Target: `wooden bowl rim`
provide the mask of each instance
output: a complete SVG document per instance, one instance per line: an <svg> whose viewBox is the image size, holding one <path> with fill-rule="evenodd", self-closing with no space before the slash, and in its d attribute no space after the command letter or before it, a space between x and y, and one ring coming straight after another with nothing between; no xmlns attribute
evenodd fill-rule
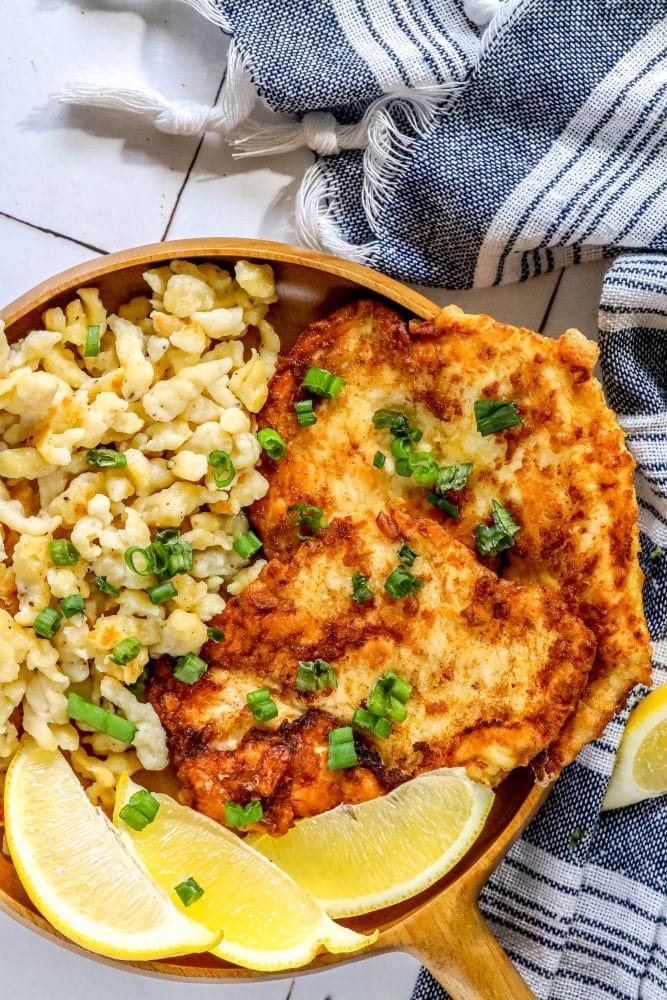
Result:
<svg viewBox="0 0 667 1000"><path fill-rule="evenodd" d="M29 289L0 310L0 318L9 327L34 310L47 307L50 300L113 272L180 258L247 258L269 262L289 263L332 274L384 298L421 318L438 315L440 308L419 292L366 266L284 243L240 238L196 238L153 243L96 257L63 271ZM180 965L173 960L153 962L123 962L95 954L75 944L55 930L40 914L35 913L0 888L0 911L46 939L94 962L152 977L191 982L235 983L242 979L249 981L270 981L309 974L331 966L350 963L396 948L396 931L433 900L445 895L464 879L468 881L473 902L482 885L545 798L546 790L535 785L529 790L508 822L490 841L474 862L467 866L463 863L454 870L455 877L440 890L432 891L412 913L387 924L373 947L353 955L319 955L308 967L276 973L265 973L226 965L203 967Z"/></svg>

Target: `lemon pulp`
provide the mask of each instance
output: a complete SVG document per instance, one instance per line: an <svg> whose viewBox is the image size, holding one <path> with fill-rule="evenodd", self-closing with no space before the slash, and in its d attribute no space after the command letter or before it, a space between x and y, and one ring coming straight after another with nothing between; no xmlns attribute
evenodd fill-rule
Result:
<svg viewBox="0 0 667 1000"><path fill-rule="evenodd" d="M342 806L316 817L302 820L283 837L276 839L263 834L253 834L249 839L253 846L303 886L331 916L352 916L395 903L426 888L447 872L467 851L482 830L494 797L492 791L469 780L462 769L449 769L429 773L405 783L387 795L355 806Z"/></svg>
<svg viewBox="0 0 667 1000"><path fill-rule="evenodd" d="M667 719L657 725L642 742L635 758L633 768L633 775L638 784L650 791L662 792L667 791Z"/></svg>
<svg viewBox="0 0 667 1000"><path fill-rule="evenodd" d="M124 840L130 844L140 860L157 884L169 893L174 905L212 931L223 930L223 941L212 951L220 957L255 969L277 970L307 963L322 946L333 952L355 951L369 944L377 935L365 936L334 924L312 898L290 878L227 829L165 795L155 795L161 806L154 821L139 833L128 828L119 817L120 809L139 788L124 775L118 786L115 821ZM186 909L174 891L174 886L192 876L204 890L203 896Z"/></svg>
<svg viewBox="0 0 667 1000"><path fill-rule="evenodd" d="M9 767L4 792L4 805L7 839L14 866L29 897L52 925L71 940L99 954L118 959L148 960L208 950L219 941L219 932L210 932L178 911L124 848L113 827L103 812L92 805L62 753L40 749L32 740L25 740Z"/></svg>

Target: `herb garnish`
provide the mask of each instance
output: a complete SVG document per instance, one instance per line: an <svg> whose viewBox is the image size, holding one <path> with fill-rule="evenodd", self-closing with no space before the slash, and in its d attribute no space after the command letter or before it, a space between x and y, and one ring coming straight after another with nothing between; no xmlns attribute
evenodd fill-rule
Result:
<svg viewBox="0 0 667 1000"><path fill-rule="evenodd" d="M501 551L511 548L514 543L515 538L521 527L514 522L509 512L500 504L496 500L492 500L493 526L482 523L477 525L475 534L477 550L481 555L486 557L494 555Z"/></svg>
<svg viewBox="0 0 667 1000"><path fill-rule="evenodd" d="M486 436L511 427L522 425L523 421L514 402L483 399L474 402L474 411L478 433Z"/></svg>

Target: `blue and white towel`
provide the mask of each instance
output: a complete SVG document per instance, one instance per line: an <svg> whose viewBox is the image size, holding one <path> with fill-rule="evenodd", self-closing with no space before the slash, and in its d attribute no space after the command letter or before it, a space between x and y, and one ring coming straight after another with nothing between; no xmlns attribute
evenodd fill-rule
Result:
<svg viewBox="0 0 667 1000"><path fill-rule="evenodd" d="M297 230L303 243L364 262L404 280L458 289L526 278L563 265L625 250L667 251L667 218L664 195L667 180L667 0L288 0L185 0L232 36L226 80L216 108L165 100L156 92L108 88L82 82L63 95L64 99L130 109L151 118L160 129L181 134L228 133L238 153L277 152L307 144L321 156L304 178L296 203ZM257 99L284 118L270 126L254 120Z"/></svg>
<svg viewBox="0 0 667 1000"><path fill-rule="evenodd" d="M405 281L460 288L522 279L571 263L604 256L617 257L606 278L600 310L601 363L607 398L618 412L636 458L646 608L654 644L656 683L667 681L667 555L655 557L655 548L667 549L667 255L667 183L667 0L288 0L185 0L232 36L226 80L216 108L167 101L151 90L116 90L79 82L63 98L129 109L151 118L160 129L178 134L225 133L241 155L311 147L319 157L304 179L296 204L297 229L304 243L370 264ZM665 1000L667 990L667 797L601 815L600 810L625 714L566 771L545 806L485 888L481 902L484 915L540 1000ZM414 1000L441 1000L444 991L423 971ZM254 119L257 99L283 117L270 125Z"/></svg>

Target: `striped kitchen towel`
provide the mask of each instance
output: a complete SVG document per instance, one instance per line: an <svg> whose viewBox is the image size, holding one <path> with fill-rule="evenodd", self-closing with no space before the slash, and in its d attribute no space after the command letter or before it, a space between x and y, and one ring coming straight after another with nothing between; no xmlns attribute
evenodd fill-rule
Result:
<svg viewBox="0 0 667 1000"><path fill-rule="evenodd" d="M609 724L603 737L583 750L576 762L566 769L547 802L484 889L480 907L493 930L540 1000L666 1000L667 984L667 795L605 814L599 812L628 710ZM604 283L599 319L602 376L608 401L616 409L637 463L636 485L639 502L645 606L654 645L654 683L667 682L667 258L646 255L621 257L609 270ZM413 1000L442 1000L446 995L425 970L421 970ZM636 691L632 705L643 695Z"/></svg>
<svg viewBox="0 0 667 1000"><path fill-rule="evenodd" d="M103 88L97 82L73 86L62 99L131 109L152 119L161 130L182 134L228 133L239 155L311 147L320 157L304 178L296 202L296 225L302 243L370 264L400 279L457 289L522 279L566 264L626 250L667 251L667 215L663 198L667 179L667 0L288 0L185 0L232 36L226 80L216 107L166 101L152 90ZM281 118L273 124L260 123L253 112L258 98Z"/></svg>

